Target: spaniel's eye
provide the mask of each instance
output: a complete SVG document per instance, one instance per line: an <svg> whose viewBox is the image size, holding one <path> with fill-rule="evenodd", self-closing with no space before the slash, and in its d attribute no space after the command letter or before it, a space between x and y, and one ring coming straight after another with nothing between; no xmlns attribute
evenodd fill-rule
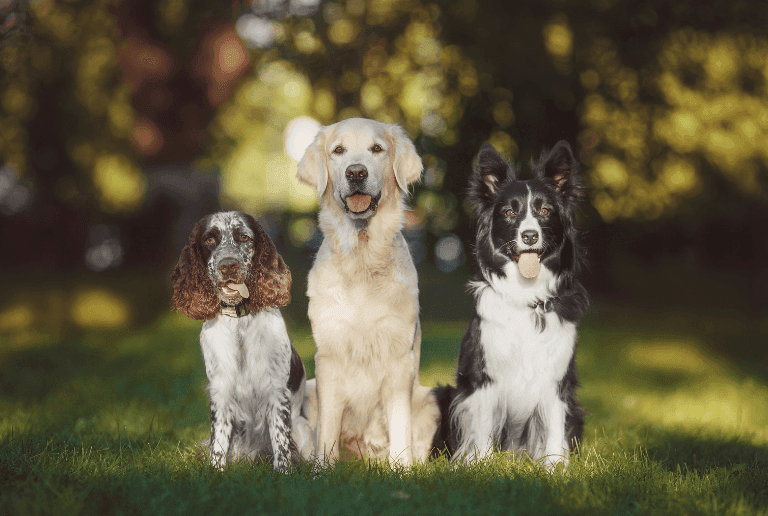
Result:
<svg viewBox="0 0 768 516"><path fill-rule="evenodd" d="M505 215L509 217L514 217L517 213L512 209L508 209L505 211Z"/></svg>
<svg viewBox="0 0 768 516"><path fill-rule="evenodd" d="M248 235L244 234L242 234L238 236L240 242L247 242L251 240L251 239Z"/></svg>
<svg viewBox="0 0 768 516"><path fill-rule="evenodd" d="M551 211L547 208L544 207L540 208L539 213L544 216L548 215L550 212Z"/></svg>
<svg viewBox="0 0 768 516"><path fill-rule="evenodd" d="M379 153L383 152L383 148L378 144L374 144L371 149L372 152L375 153Z"/></svg>
<svg viewBox="0 0 768 516"><path fill-rule="evenodd" d="M211 236L210 236L204 240L207 245L213 245L217 242L216 241L215 237Z"/></svg>
<svg viewBox="0 0 768 516"><path fill-rule="evenodd" d="M332 152L335 154L341 154L344 152L344 148L340 145L339 145L335 147Z"/></svg>

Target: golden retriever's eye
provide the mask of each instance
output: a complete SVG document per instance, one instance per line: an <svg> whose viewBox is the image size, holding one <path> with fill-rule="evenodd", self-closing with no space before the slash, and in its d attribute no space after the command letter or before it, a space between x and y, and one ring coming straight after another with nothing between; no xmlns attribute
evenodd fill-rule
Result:
<svg viewBox="0 0 768 516"><path fill-rule="evenodd" d="M214 245L216 242L216 240L214 236L210 236L204 240L207 245Z"/></svg>
<svg viewBox="0 0 768 516"><path fill-rule="evenodd" d="M383 148L378 144L374 144L371 149L372 152L375 153L379 153L383 152Z"/></svg>
<svg viewBox="0 0 768 516"><path fill-rule="evenodd" d="M251 240L251 239L248 235L244 234L240 234L238 238L240 242L247 242Z"/></svg>
<svg viewBox="0 0 768 516"><path fill-rule="evenodd" d="M544 207L540 208L539 213L544 216L548 215L550 212L551 211L547 208Z"/></svg>
<svg viewBox="0 0 768 516"><path fill-rule="evenodd" d="M509 217L514 217L517 213L512 209L508 209L505 211L505 215Z"/></svg>
<svg viewBox="0 0 768 516"><path fill-rule="evenodd" d="M335 154L341 154L344 152L344 148L340 145L339 145L335 147L332 152Z"/></svg>

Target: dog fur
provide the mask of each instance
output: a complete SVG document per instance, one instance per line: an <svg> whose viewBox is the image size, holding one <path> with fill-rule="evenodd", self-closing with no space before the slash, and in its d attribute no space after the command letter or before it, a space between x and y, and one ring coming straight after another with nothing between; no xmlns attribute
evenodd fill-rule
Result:
<svg viewBox="0 0 768 516"><path fill-rule="evenodd" d="M190 235L172 275L174 306L190 318L203 321L200 343L207 376L210 405L211 432L207 447L212 465L222 470L230 460L243 457L271 459L276 470L287 471L298 450L307 459L313 455L312 431L306 418L300 413L305 399L305 369L290 341L280 309L290 301L291 274L266 233L250 215L238 212L223 212L210 215L199 221ZM225 288L230 283L246 285L249 294L244 298L239 292Z"/></svg>
<svg viewBox="0 0 768 516"><path fill-rule="evenodd" d="M434 397L429 388L420 385L418 374L421 343L417 275L407 244L401 232L408 185L419 180L423 166L414 146L401 127L356 117L322 128L298 165L298 179L316 189L320 205L319 222L324 238L308 277L309 317L317 350L315 357L316 382L308 381L307 415L317 421L317 451L319 459L331 462L337 460L342 442L359 455L384 457L406 466L428 457L439 416ZM352 195L370 195L370 207L357 214L348 205Z"/></svg>
<svg viewBox="0 0 768 516"><path fill-rule="evenodd" d="M510 453L524 453L551 469L560 462L568 466L569 452L581 439L584 413L577 399L576 340L578 322L588 305L586 292L577 277L583 266L583 256L574 222L575 207L582 195L577 163L568 144L562 140L551 151L543 153L539 161L530 163L534 178L524 181L519 180L520 170L503 158L488 144L480 150L470 182L469 198L473 205L477 226L475 252L479 273L469 285L475 300L475 313L461 344L457 374L457 384L451 410L453 460L473 461L487 457L495 447ZM518 268L518 261L525 252L539 255L541 267L535 278L525 278Z"/></svg>

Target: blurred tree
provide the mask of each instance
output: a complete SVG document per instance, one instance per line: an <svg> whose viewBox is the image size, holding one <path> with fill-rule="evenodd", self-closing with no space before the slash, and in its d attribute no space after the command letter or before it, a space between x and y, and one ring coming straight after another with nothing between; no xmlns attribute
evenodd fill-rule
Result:
<svg viewBox="0 0 768 516"><path fill-rule="evenodd" d="M512 4L502 0L341 0L318 3L308 0L214 3L197 0L126 1L88 0L23 2L6 0L0 6L10 36L2 46L0 89L0 152L7 174L17 173L14 199L24 199L23 188L34 189L34 208L11 216L25 217L28 234L51 237L40 263L73 265L81 259L86 225L133 213L148 193L147 168L177 163L221 171L224 204L254 211L315 209L312 193L295 182L295 165L283 153L283 131L293 118L310 115L325 125L352 115L402 123L420 147L426 166L425 181L415 190L414 211L433 241L450 231L466 242L471 240L467 211L461 204L472 159L484 141L523 161L563 138L573 143L583 163L592 202L584 208L594 263L607 283L617 254L644 258L674 253L712 265L744 266L758 276L768 255L766 194L768 43L764 3L756 1L556 0ZM733 245L713 245L712 234L726 234L750 247L750 254ZM295 235L312 236L304 215ZM137 228L147 230L147 218L131 216ZM752 287L761 307L765 296ZM250 49L234 36L233 25ZM0 237L11 238L6 223Z"/></svg>
<svg viewBox="0 0 768 516"><path fill-rule="evenodd" d="M768 280L764 264L768 256L768 200L766 189L768 159L766 103L768 68L765 5L758 1L723 2L598 0L579 1L555 0L509 6L508 2L466 0L442 3L442 37L461 47L477 68L480 88L457 127L462 144L440 150L439 155L454 167L448 171L444 187L449 193L463 189L470 162L483 140L488 138L524 160L562 138L576 143L594 209L585 205L588 247L593 268L592 281L605 292L616 286L619 275L627 276L620 263L664 259L692 276L705 267L727 267L729 281L748 298L743 302L757 312L768 306L763 286ZM658 285L636 285L637 288L656 289ZM458 231L466 227L463 212Z"/></svg>
<svg viewBox="0 0 768 516"><path fill-rule="evenodd" d="M128 150L126 143L114 135L122 128L113 122L109 107L124 105L126 98L120 85L114 54L115 24L105 1L61 4L50 2L15 2L15 9L24 25L3 41L0 62L4 72L0 78L0 94L3 100L0 115L0 159L8 177L14 176L30 185L33 193L30 206L21 206L9 213L0 230L1 240L17 242L3 253L4 263L49 266L82 264L89 213L100 209L97 190L107 206L115 199L115 190L124 190L129 199L139 197L143 183L129 160L120 159ZM96 170L97 159L113 157Z"/></svg>
<svg viewBox="0 0 768 516"><path fill-rule="evenodd" d="M167 230L129 216L141 206L147 192L146 168L190 163L206 151L208 124L248 64L248 56L227 20L233 18L232 6L193 0L167 0L159 2L116 2L109 0L77 0L69 2L3 2L23 27L8 33L0 50L0 65L5 70L0 79L0 163L8 176L33 186L33 206L6 214L15 218L2 224L0 238L19 242L0 259L5 263L47 266L82 266L90 225L117 222L127 234L129 261L157 262L157 252L142 257L141 241L149 248L166 249ZM162 226L170 214L155 222ZM0 202L5 193L0 183ZM28 229L16 235L20 227Z"/></svg>

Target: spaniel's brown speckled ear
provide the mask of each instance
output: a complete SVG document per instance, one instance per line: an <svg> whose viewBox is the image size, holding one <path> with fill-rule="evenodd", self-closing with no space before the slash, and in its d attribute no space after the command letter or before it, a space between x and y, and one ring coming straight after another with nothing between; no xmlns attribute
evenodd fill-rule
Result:
<svg viewBox="0 0 768 516"><path fill-rule="evenodd" d="M250 273L248 276L247 285L251 295L246 301L252 311L258 311L270 306L278 308L287 305L290 301L290 290L292 279L290 271L269 237L252 216L246 215L248 223L254 233L254 244L255 250Z"/></svg>
<svg viewBox="0 0 768 516"><path fill-rule="evenodd" d="M206 269L206 264L203 257L201 239L207 225L208 216L197 223L181 253L179 260L172 273L173 294L172 299L173 306L189 317L196 320L206 320L214 318L218 311L220 303Z"/></svg>

